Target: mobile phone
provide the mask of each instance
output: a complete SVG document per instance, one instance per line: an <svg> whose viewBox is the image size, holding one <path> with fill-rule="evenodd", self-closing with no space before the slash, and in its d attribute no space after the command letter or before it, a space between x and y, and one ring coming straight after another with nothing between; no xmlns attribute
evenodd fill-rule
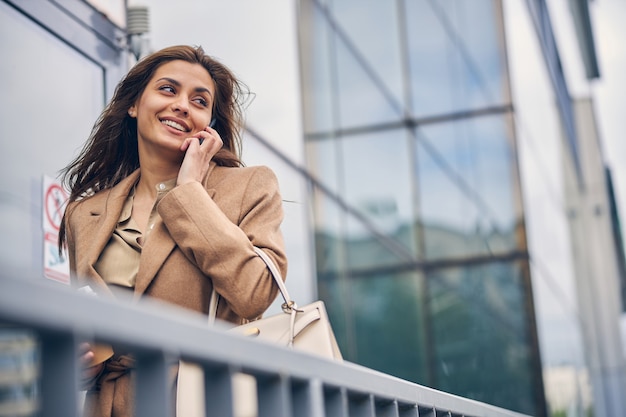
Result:
<svg viewBox="0 0 626 417"><path fill-rule="evenodd" d="M213 118L210 122L208 126L209 127L213 128L213 126L214 126L216 122L216 118ZM203 142L204 138L199 138L199 140L200 146Z"/></svg>

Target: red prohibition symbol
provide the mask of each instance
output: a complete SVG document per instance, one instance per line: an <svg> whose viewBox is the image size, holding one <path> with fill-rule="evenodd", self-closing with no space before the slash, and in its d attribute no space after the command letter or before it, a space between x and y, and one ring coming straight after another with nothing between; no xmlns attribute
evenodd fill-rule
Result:
<svg viewBox="0 0 626 417"><path fill-rule="evenodd" d="M68 197L64 189L60 186L56 184L52 184L47 190L45 194L44 208L46 217L51 226L57 231L60 229L60 225L63 214L63 207Z"/></svg>

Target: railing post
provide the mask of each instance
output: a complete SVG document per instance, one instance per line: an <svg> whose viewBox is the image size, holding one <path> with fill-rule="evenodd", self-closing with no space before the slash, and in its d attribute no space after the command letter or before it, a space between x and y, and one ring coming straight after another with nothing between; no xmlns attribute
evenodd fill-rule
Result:
<svg viewBox="0 0 626 417"><path fill-rule="evenodd" d="M376 417L400 417L397 400L386 400L384 401L377 401L375 405L376 407Z"/></svg>
<svg viewBox="0 0 626 417"><path fill-rule="evenodd" d="M348 417L348 408L347 393L345 388L333 387L325 387L324 392L324 401L325 417Z"/></svg>
<svg viewBox="0 0 626 417"><path fill-rule="evenodd" d="M213 366L204 368L205 386L205 396L206 400L205 407L205 413L206 417L230 417L234 415L233 402L232 371L228 366Z"/></svg>
<svg viewBox="0 0 626 417"><path fill-rule="evenodd" d="M419 413L419 417L437 417L436 410L432 407L425 407L419 406L418 409Z"/></svg>
<svg viewBox="0 0 626 417"><path fill-rule="evenodd" d="M70 417L78 417L78 371L77 363L78 357L76 340L75 335L61 332L50 332L44 331L40 333L41 351L41 417L55 417L59 416Z"/></svg>
<svg viewBox="0 0 626 417"><path fill-rule="evenodd" d="M373 396L371 395L366 395L354 393L348 395L349 407L349 417L375 417L375 410Z"/></svg>
<svg viewBox="0 0 626 417"><path fill-rule="evenodd" d="M415 404L398 404L398 407L399 417L420 417L418 406Z"/></svg>
<svg viewBox="0 0 626 417"><path fill-rule="evenodd" d="M164 354L160 351L142 351L134 353L136 362L135 369L136 375L135 394L135 417L170 417L174 409L172 398L173 393L170 384L170 366L167 362Z"/></svg>
<svg viewBox="0 0 626 417"><path fill-rule="evenodd" d="M272 376L270 377L262 376L257 378L258 417L291 417L291 390L289 385L290 379L282 376Z"/></svg>
<svg viewBox="0 0 626 417"><path fill-rule="evenodd" d="M324 400L322 384L320 380L316 378L309 380L300 380L296 381L292 380L292 408L291 412L293 416L304 417L325 417L324 412Z"/></svg>

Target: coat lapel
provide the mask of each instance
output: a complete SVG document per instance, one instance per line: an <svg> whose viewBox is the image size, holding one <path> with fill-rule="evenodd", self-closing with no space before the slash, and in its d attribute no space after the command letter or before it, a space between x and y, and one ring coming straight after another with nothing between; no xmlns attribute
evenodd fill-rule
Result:
<svg viewBox="0 0 626 417"><path fill-rule="evenodd" d="M135 298L139 298L143 294L144 294L167 258L175 247L176 243L171 236L161 218L159 217L144 246L142 252L140 264L135 285ZM208 185L210 174L216 165L211 161L209 169L203 183L206 189ZM215 189L208 189L207 191L212 198L215 194Z"/></svg>
<svg viewBox="0 0 626 417"><path fill-rule="evenodd" d="M139 176L139 170L137 170L101 196L97 195L92 198L86 200L83 204L85 203L89 218L85 220L84 229L92 231L93 240L86 250L84 258L86 262L77 268L79 275L92 278L90 284L94 284L102 289L107 288L106 284L100 275L96 271L94 266L116 227L124 203L131 189L136 182Z"/></svg>
<svg viewBox="0 0 626 417"><path fill-rule="evenodd" d="M148 237L145 245L142 250L141 259L135 285L135 299L144 293L175 246L175 242L167 230L162 220L159 218L155 223L153 229Z"/></svg>

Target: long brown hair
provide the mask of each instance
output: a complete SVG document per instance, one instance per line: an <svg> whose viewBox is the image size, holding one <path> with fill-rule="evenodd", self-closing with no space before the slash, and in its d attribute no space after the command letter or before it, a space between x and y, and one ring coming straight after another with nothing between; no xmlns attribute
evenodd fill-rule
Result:
<svg viewBox="0 0 626 417"><path fill-rule="evenodd" d="M68 166L61 170L61 180L70 192L69 202L73 202L87 195L113 187L139 167L137 136L137 120L128 116L128 110L140 97L156 70L162 65L170 61L179 60L202 65L208 72L215 83L215 96L213 114L215 121L214 127L222 137L223 148L211 159L219 165L234 167L241 166L241 136L243 124L243 106L248 96L248 91L245 85L238 80L231 71L218 61L205 53L202 47L180 45L166 48L156 52L140 60L117 85L112 99L95 123L90 135L81 152ZM65 223L66 217L64 214L59 235L59 246L62 247L65 241Z"/></svg>

